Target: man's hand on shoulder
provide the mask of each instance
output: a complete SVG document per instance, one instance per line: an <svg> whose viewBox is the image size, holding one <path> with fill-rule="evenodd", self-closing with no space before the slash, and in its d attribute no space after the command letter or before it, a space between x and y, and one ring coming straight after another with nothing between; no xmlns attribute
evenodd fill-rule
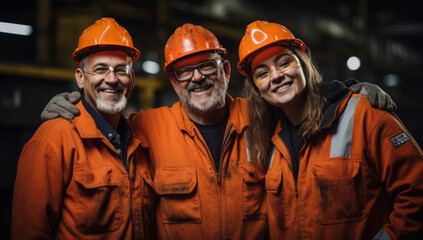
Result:
<svg viewBox="0 0 423 240"><path fill-rule="evenodd" d="M68 120L72 119L76 116L80 114L79 109L73 104L81 98L81 94L77 91L71 92L73 93L66 92L55 95L47 104L43 110L41 116L42 121L46 121L52 119L60 117L64 118Z"/></svg>
<svg viewBox="0 0 423 240"><path fill-rule="evenodd" d="M353 92L364 96L368 98L370 103L372 107L377 108L391 112L396 111L397 107L395 103L389 95L385 92L377 85L365 82L360 82L350 86L349 89Z"/></svg>

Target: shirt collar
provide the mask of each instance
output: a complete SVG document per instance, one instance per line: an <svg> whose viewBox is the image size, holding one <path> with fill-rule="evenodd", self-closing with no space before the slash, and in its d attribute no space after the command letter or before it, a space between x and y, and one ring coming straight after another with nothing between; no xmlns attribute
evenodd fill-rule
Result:
<svg viewBox="0 0 423 240"><path fill-rule="evenodd" d="M83 105L87 111L92 117L97 127L107 139L111 142L113 142L113 140L118 133L119 132L121 136L119 137L129 137L130 133L130 130L128 125L122 114L118 125L117 131L91 106L87 101L85 96L85 94L81 99Z"/></svg>

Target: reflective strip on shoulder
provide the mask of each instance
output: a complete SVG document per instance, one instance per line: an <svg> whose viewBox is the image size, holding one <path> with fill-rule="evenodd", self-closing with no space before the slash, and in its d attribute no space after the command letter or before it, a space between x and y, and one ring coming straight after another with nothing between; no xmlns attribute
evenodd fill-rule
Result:
<svg viewBox="0 0 423 240"><path fill-rule="evenodd" d="M352 136L354 115L357 104L361 98L351 98L348 103L346 108L340 117L336 127L332 136L331 143L330 156L331 158L336 157L351 157L351 150Z"/></svg>
<svg viewBox="0 0 423 240"><path fill-rule="evenodd" d="M270 153L269 158L269 164L268 169L270 169L272 165L273 161L275 155L276 147L274 144L273 147Z"/></svg>
<svg viewBox="0 0 423 240"><path fill-rule="evenodd" d="M246 150L247 158L247 162L252 162L250 155L249 148L250 147L249 144L247 137L246 131L244 131L243 135L244 135Z"/></svg>

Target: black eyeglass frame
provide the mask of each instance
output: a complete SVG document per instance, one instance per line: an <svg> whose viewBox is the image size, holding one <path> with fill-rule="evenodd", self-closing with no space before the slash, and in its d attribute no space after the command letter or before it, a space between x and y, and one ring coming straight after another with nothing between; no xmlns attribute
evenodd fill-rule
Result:
<svg viewBox="0 0 423 240"><path fill-rule="evenodd" d="M195 68L196 69L197 69L201 75L208 76L213 74L216 73L217 70L219 66L219 64L224 60L219 58L217 59L211 59L201 62L196 65L190 66L184 66L174 70L174 74L177 80L181 82L191 80L194 75ZM205 74L203 73L199 67L204 64L207 64L212 62L214 62L216 66L214 70ZM177 72L185 69L190 69L191 71L191 73L189 77L182 79L179 77Z"/></svg>

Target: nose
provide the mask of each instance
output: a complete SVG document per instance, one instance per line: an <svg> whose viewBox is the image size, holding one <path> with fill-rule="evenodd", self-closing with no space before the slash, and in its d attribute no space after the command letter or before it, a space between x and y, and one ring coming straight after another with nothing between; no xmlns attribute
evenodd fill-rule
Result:
<svg viewBox="0 0 423 240"><path fill-rule="evenodd" d="M196 82L202 81L205 77L204 75L200 73L198 69L194 69L193 71L193 75L191 79L191 81Z"/></svg>
<svg viewBox="0 0 423 240"><path fill-rule="evenodd" d="M273 81L279 81L281 80L283 76L283 72L281 72L276 69L275 68L274 66L271 70L270 77L270 79L273 83Z"/></svg>
<svg viewBox="0 0 423 240"><path fill-rule="evenodd" d="M110 71L105 77L105 82L109 83L109 84L113 85L118 82L118 77L117 79L116 74L112 71Z"/></svg>

